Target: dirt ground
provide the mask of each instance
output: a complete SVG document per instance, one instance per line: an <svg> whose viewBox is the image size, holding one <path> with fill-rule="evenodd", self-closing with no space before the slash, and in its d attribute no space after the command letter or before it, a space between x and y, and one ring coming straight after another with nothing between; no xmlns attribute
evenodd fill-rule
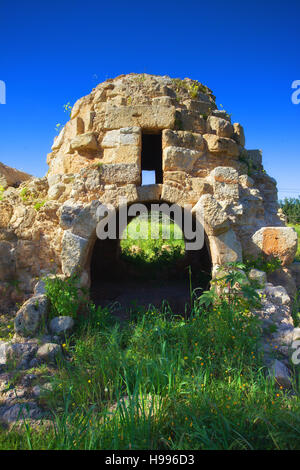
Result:
<svg viewBox="0 0 300 470"><path fill-rule="evenodd" d="M133 312L136 306L143 306L147 309L151 305L157 307L161 307L163 301L167 300L174 314L184 315L186 309L190 303L190 296L188 280L172 280L164 281L152 280L134 281L124 281L117 283L99 281L92 289L91 296L96 305L106 306L114 304L113 314L125 320L130 318L130 311Z"/></svg>

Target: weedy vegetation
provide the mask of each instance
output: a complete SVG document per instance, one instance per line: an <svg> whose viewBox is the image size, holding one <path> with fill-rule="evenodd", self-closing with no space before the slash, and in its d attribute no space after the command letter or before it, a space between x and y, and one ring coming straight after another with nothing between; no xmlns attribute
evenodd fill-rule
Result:
<svg viewBox="0 0 300 470"><path fill-rule="evenodd" d="M259 345L262 330L258 319L250 311L261 303L254 286L250 286L241 270L244 265L236 264L222 270L212 289L198 297L196 290L191 293L193 302L188 318L173 314L166 301L159 309L151 306L147 309L137 306L130 322L124 325L111 313L111 309L98 307L87 301L85 305L85 315L78 315L79 300L75 277L72 281L52 280L47 287L47 292L54 304L55 314L72 313L76 318L76 331L64 345L64 360L59 363L55 374L51 376L52 390L45 391L40 400L50 412L50 424L34 429L24 422L23 432L18 428L0 434L0 448L21 449L174 449L178 450L201 449L298 449L300 444L300 409L296 379L293 395L279 387L266 376Z"/></svg>

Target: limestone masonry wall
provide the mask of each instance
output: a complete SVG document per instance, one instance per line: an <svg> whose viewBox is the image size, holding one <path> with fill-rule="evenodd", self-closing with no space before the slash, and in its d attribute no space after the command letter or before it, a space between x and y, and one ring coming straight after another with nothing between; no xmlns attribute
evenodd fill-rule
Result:
<svg viewBox="0 0 300 470"><path fill-rule="evenodd" d="M119 195L125 195L129 202L162 201L179 204L202 204L205 209L205 225L213 266L240 259L244 256L256 256L262 252L280 257L285 268L292 263L297 247L297 236L294 230L286 226L278 211L276 181L264 172L261 150L246 150L244 131L240 124L231 122L230 116L223 110L218 110L212 93L206 86L189 79L181 80L143 74L128 74L101 83L88 95L77 101L73 107L69 121L54 140L51 153L47 156L49 170L46 176L23 181L17 189L8 181L6 190L1 192L0 211L0 290L2 303L21 301L30 295L38 278L52 272L69 275L79 268L82 274L82 283L89 285L89 256L95 240L96 212L99 203L117 204ZM141 186L141 153L143 132L162 133L162 158L163 180L161 184Z"/></svg>

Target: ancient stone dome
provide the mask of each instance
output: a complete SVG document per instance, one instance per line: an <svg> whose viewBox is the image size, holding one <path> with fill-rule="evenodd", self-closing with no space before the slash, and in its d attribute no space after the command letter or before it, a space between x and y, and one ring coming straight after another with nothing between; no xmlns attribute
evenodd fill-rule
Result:
<svg viewBox="0 0 300 470"><path fill-rule="evenodd" d="M107 203L116 204L120 195L126 196L129 203L138 202L163 201L181 206L202 204L205 210L205 227L207 247L213 268L223 263L239 260L248 255L256 256L262 252L280 257L285 267L292 262L296 251L297 239L295 231L286 225L278 213L276 181L263 170L261 150L246 150L243 127L237 123L231 123L230 115L224 110L218 110L211 90L197 81L144 74L128 74L100 83L89 95L78 100L72 108L70 119L55 139L47 159L49 170L46 176L24 182L17 188L10 187L2 193L0 205L1 240L0 245L0 274L2 298L14 300L32 293L37 278L55 271L68 276L78 270L81 274L82 284L90 285L90 262L96 238L97 206ZM155 171L155 184L143 185L143 171Z"/></svg>

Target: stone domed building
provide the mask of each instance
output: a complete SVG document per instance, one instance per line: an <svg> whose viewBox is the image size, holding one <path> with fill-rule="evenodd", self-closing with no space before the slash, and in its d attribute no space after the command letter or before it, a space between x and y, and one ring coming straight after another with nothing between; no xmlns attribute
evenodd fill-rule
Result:
<svg viewBox="0 0 300 470"><path fill-rule="evenodd" d="M205 212L205 249L209 256L212 272L217 265L264 253L280 257L285 268L293 262L297 246L297 236L294 230L286 226L278 211L276 182L263 170L261 150L246 150L243 127L237 123L231 123L231 117L223 110L218 110L211 90L198 82L187 78L183 80L144 74L127 74L101 83L88 95L78 100L72 108L70 119L55 139L47 160L50 169L45 177L28 179L25 175L22 184L10 184L1 192L0 213L0 286L2 303L20 302L32 294L38 278L54 272L67 276L80 271L82 285L90 286L91 261L96 242L97 209L101 203L117 205L119 196L125 196L129 204L137 202L145 203L162 201L180 206L202 204ZM146 171L155 172L155 181L150 185L144 185L143 176Z"/></svg>

